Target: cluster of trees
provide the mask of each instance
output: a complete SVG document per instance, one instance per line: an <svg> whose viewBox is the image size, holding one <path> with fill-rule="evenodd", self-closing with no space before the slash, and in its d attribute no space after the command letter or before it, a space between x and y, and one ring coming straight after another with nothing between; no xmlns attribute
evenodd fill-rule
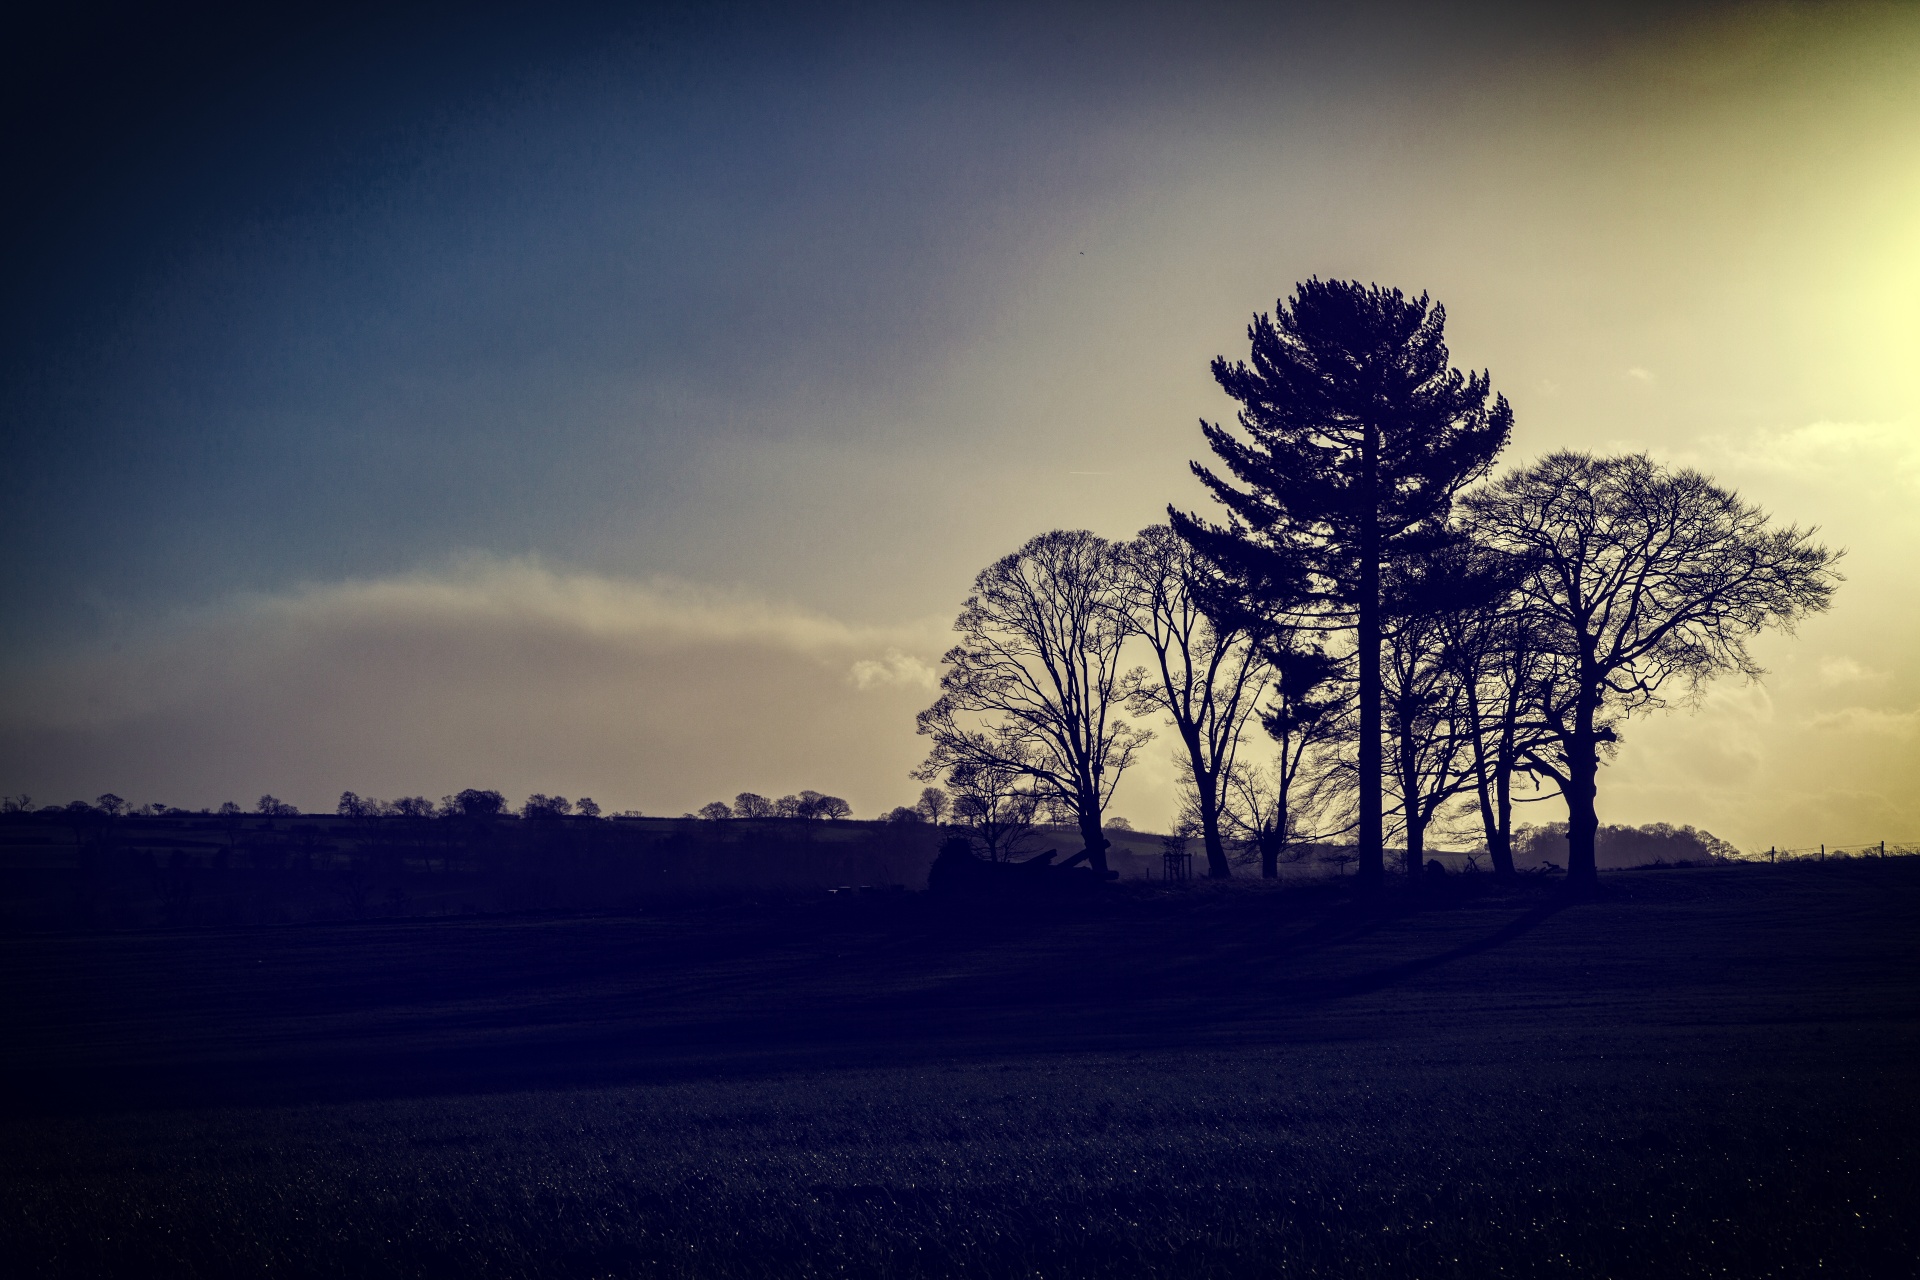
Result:
<svg viewBox="0 0 1920 1280"><path fill-rule="evenodd" d="M1655 823L1639 826L1602 824L1597 831L1596 856L1601 865L1634 866L1725 861L1738 855L1731 843L1691 826ZM1568 823L1554 822L1537 826L1527 825L1515 829L1513 846L1516 856L1538 863L1564 863L1568 846Z"/></svg>
<svg viewBox="0 0 1920 1280"><path fill-rule="evenodd" d="M512 811L502 793L488 789L467 789L445 797L437 804L423 797L404 797L391 801L364 798L351 791L342 792L336 806L338 816L361 818L386 817L428 818L434 817L487 818L509 815ZM555 819L569 817L596 819L601 816L602 808L589 797L570 802L566 797L534 793L525 801L520 810L520 817L532 820Z"/></svg>
<svg viewBox="0 0 1920 1280"><path fill-rule="evenodd" d="M346 791L340 796L335 809L336 816L359 818L397 817L406 818L486 818L508 816L514 812L502 793L494 790L467 789L436 802L417 796L384 801ZM0 814L30 813L65 814L95 818L191 816L196 812L155 802L137 807L109 792L90 803L79 799L63 806L45 806L35 811L27 795L0 797ZM571 817L597 819L603 811L590 797L576 800L536 793L518 810L521 817L532 819ZM250 810L231 800L212 810L201 810L197 813L231 819L247 817L290 818L304 816L296 806L269 794L261 796ZM631 811L619 816L642 816Z"/></svg>
<svg viewBox="0 0 1920 1280"><path fill-rule="evenodd" d="M34 809L31 796L24 794L0 796L0 815L18 815L35 813L46 816L69 815L76 817L83 815L106 819L122 816L162 816L170 814L183 814L189 811L158 803L134 806L116 794L104 793L91 803L83 800L72 801L65 805L47 805ZM264 803L273 797L263 797Z"/></svg>
<svg viewBox="0 0 1920 1280"><path fill-rule="evenodd" d="M435 802L419 795L385 801L346 791L340 795L334 814L349 818L484 819L511 816L516 812L501 792L489 789L466 789ZM852 807L842 798L810 789L773 799L751 792L741 792L731 804L717 800L684 817L707 819L802 819L839 820L851 817ZM65 806L45 806L37 813L82 816L94 820L128 816L188 815L191 811L155 804L132 807L117 795L105 794L92 803L76 800ZM594 800L533 793L520 807L517 815L528 820L599 819L604 811ZM888 820L942 822L951 810L947 793L936 787L924 788L917 806L897 808L883 817ZM269 794L261 796L251 811L231 801L201 813L230 819L254 815L271 818L302 817L298 808ZM0 814L36 812L28 795L0 797ZM628 810L614 816L640 817L638 810Z"/></svg>
<svg viewBox="0 0 1920 1280"><path fill-rule="evenodd" d="M812 790L803 791L773 799L751 792L740 792L731 804L716 800L685 816L711 820L757 820L774 819L839 820L851 817L851 806L844 799Z"/></svg>
<svg viewBox="0 0 1920 1280"><path fill-rule="evenodd" d="M1084 531L1045 532L980 572L954 626L962 638L945 656L939 699L917 718L932 747L919 771L996 816L1058 811L1077 823L1092 866L1105 870L1103 814L1121 777L1153 735L1137 721L1157 717L1173 727L1185 767L1186 823L1203 838L1210 875L1229 875L1228 840L1257 848L1265 875L1304 840L1351 836L1361 882L1379 884L1390 837L1404 844L1406 868L1419 871L1435 823L1475 818L1496 871L1511 874L1515 790L1549 788L1565 800L1568 876L1589 884L1595 872L1597 774L1630 715L1697 696L1715 674L1759 675L1748 640L1826 607L1837 582L1834 553L1697 472L1637 455L1603 457L1563 450L1493 478L1513 417L1486 374L1454 370L1444 338L1445 310L1426 297L1349 282L1311 280L1249 326L1250 359L1213 361L1214 379L1240 407L1234 425L1200 424L1215 461L1192 469L1219 507L1206 515L1169 508L1169 522L1117 543Z"/></svg>

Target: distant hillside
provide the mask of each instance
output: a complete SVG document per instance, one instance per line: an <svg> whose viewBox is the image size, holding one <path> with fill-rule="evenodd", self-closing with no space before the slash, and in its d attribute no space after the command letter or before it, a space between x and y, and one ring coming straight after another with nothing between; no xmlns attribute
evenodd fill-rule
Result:
<svg viewBox="0 0 1920 1280"><path fill-rule="evenodd" d="M377 817L175 814L107 816L95 813L18 812L0 817L0 924L14 928L112 928L450 914L543 908L610 909L751 892L871 887L923 888L938 844L934 828L917 824L782 819L718 821L657 818Z"/></svg>

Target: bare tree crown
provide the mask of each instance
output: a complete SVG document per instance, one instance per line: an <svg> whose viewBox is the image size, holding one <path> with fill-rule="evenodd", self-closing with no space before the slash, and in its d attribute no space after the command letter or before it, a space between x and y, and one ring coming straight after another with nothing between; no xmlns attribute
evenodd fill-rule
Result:
<svg viewBox="0 0 1920 1280"><path fill-rule="evenodd" d="M1832 566L1838 555L1813 541L1813 530L1773 525L1762 510L1692 469L1663 467L1642 453L1609 458L1562 450L1506 476L1466 501L1481 536L1521 562L1520 595L1530 623L1546 649L1599 686L1605 708L1619 715L1662 705L1673 693L1690 700L1716 674L1762 675L1747 643L1765 629L1791 630L1799 618L1827 608L1840 577Z"/></svg>

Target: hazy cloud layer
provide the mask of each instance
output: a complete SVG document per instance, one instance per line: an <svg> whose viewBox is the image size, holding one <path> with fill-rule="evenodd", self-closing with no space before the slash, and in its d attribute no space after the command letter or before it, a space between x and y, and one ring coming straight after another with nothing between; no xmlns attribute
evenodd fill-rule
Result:
<svg viewBox="0 0 1920 1280"><path fill-rule="evenodd" d="M534 562L476 561L454 571L310 587L290 594L244 598L107 647L9 672L0 727L0 774L45 801L103 790L193 807L272 792L306 806L329 806L339 790L437 796L465 785L592 795L607 807L677 812L745 788L775 793L811 786L845 795L865 813L908 799L918 787L905 774L920 758L911 723L944 637L937 627L865 628L738 594L556 571Z"/></svg>

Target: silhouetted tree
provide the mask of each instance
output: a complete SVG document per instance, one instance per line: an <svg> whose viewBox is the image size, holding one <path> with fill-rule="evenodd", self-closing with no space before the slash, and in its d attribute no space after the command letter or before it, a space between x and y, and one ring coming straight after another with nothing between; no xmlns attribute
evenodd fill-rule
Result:
<svg viewBox="0 0 1920 1280"><path fill-rule="evenodd" d="M1664 705L1671 689L1683 700L1697 697L1711 677L1729 671L1754 679L1763 674L1746 646L1750 636L1767 627L1790 629L1801 616L1827 608L1839 577L1832 567L1837 557L1798 526L1774 526L1762 511L1693 469L1663 467L1642 453L1610 458L1563 450L1504 476L1466 502L1480 536L1526 566L1519 590L1550 663L1535 709L1553 746L1529 750L1528 761L1557 782L1569 808L1568 881L1578 889L1595 883L1596 787L1602 749L1617 738L1617 722L1639 711Z"/></svg>
<svg viewBox="0 0 1920 1280"><path fill-rule="evenodd" d="M777 816L774 802L759 794L743 791L736 796L732 814L739 819L763 819Z"/></svg>
<svg viewBox="0 0 1920 1280"><path fill-rule="evenodd" d="M1445 647L1441 619L1430 612L1395 619L1387 631L1382 668L1383 723L1391 748L1387 776L1404 846L1404 870L1411 876L1420 874L1426 864L1426 834L1444 807L1472 785L1471 748L1464 731L1466 691Z"/></svg>
<svg viewBox="0 0 1920 1280"><path fill-rule="evenodd" d="M1131 629L1122 590L1125 560L1111 543L1086 531L1055 531L1040 535L980 572L954 626L962 640L944 655L940 698L918 716L918 730L934 744L916 776L928 781L958 766L1011 768L1032 778L1074 815L1089 863L1104 876L1107 869L1101 819L1104 807L1138 747L1151 737L1116 715L1126 695L1119 661Z"/></svg>
<svg viewBox="0 0 1920 1280"><path fill-rule="evenodd" d="M949 773L953 821L968 828L989 861L1004 861L1017 851L1034 826L1039 808L1032 778L1020 769L989 763L956 765Z"/></svg>
<svg viewBox="0 0 1920 1280"><path fill-rule="evenodd" d="M951 800L947 792L938 787L932 785L923 788L916 803L916 809L925 820L937 826L944 821L951 805Z"/></svg>
<svg viewBox="0 0 1920 1280"><path fill-rule="evenodd" d="M1469 527L1462 554L1477 562L1473 570L1489 587L1484 607L1450 610L1439 619L1448 660L1461 684L1460 730L1467 740L1473 792L1489 857L1496 876L1511 877L1515 871L1513 852L1514 781L1520 777L1538 777L1524 761L1528 753L1546 745L1545 733L1529 709L1546 664L1526 608L1517 591L1517 562L1482 545Z"/></svg>
<svg viewBox="0 0 1920 1280"><path fill-rule="evenodd" d="M1511 594L1512 582L1501 571L1501 559L1487 554L1456 528L1426 555L1391 565L1384 594L1389 618L1383 666L1383 702L1385 725L1392 748L1388 773L1403 839L1407 874L1418 875L1425 866L1426 834L1448 805L1475 785L1474 696L1458 646L1475 619L1498 613Z"/></svg>
<svg viewBox="0 0 1920 1280"><path fill-rule="evenodd" d="M552 820L566 817L571 813L573 805L564 797L535 793L528 798L522 809L522 817L534 820Z"/></svg>
<svg viewBox="0 0 1920 1280"><path fill-rule="evenodd" d="M455 795L443 798L442 809L443 814L471 819L492 819L502 814L507 808L504 796L498 790L464 789Z"/></svg>
<svg viewBox="0 0 1920 1280"><path fill-rule="evenodd" d="M735 816L734 810L724 801L715 801L702 806L697 812L695 816L705 820L729 820Z"/></svg>
<svg viewBox="0 0 1920 1280"><path fill-rule="evenodd" d="M74 834L76 851L84 849L86 838L105 824L109 817L107 812L84 801L76 800L69 803L60 810L61 820Z"/></svg>
<svg viewBox="0 0 1920 1280"><path fill-rule="evenodd" d="M1246 727L1269 671L1263 649L1231 613L1219 619L1204 606L1207 569L1189 543L1167 526L1151 526L1124 547L1129 570L1124 581L1131 600L1127 617L1154 657L1154 668L1128 681L1129 709L1139 716L1165 711L1177 732L1191 779L1194 813L1203 842L1209 877L1226 878L1231 872L1222 837L1223 786L1235 763Z"/></svg>
<svg viewBox="0 0 1920 1280"><path fill-rule="evenodd" d="M300 816L296 806L278 799L269 794L261 796L256 803L255 810L258 814L271 818L290 817Z"/></svg>
<svg viewBox="0 0 1920 1280"><path fill-rule="evenodd" d="M575 812L579 817L587 819L598 819L601 815L601 807L590 798L583 797L575 803Z"/></svg>
<svg viewBox="0 0 1920 1280"><path fill-rule="evenodd" d="M1511 413L1504 397L1492 398L1486 373L1467 376L1452 368L1444 336L1444 307L1375 286L1314 279L1248 326L1252 363L1213 361L1215 381L1241 406L1237 422L1246 439L1219 425L1201 423L1209 445L1239 487L1196 461L1193 472L1230 514L1224 527L1172 511L1174 528L1235 581L1257 615L1312 610L1327 622L1354 629L1358 691L1357 795L1360 877L1371 886L1383 876L1380 672L1382 566L1396 558L1420 554L1444 520L1458 491L1484 474L1511 432Z"/></svg>
<svg viewBox="0 0 1920 1280"><path fill-rule="evenodd" d="M835 821L851 818L852 810L849 802L840 797L808 791L802 793L802 816L808 818Z"/></svg>
<svg viewBox="0 0 1920 1280"><path fill-rule="evenodd" d="M760 797L745 792L737 799L735 812L737 816L766 816L789 819L824 819L837 820L851 816L851 807L844 799L809 789L783 796L769 803ZM765 813L757 812L762 804L767 806ZM742 813L742 806L753 812Z"/></svg>
<svg viewBox="0 0 1920 1280"><path fill-rule="evenodd" d="M1731 843L1688 825L1677 827L1664 823L1655 823L1640 827L1602 824L1596 832L1596 861L1617 867L1666 863L1717 862L1737 857L1739 852ZM1523 825L1515 831L1515 849L1531 864L1565 864L1569 853L1568 823L1559 822L1537 825Z"/></svg>
<svg viewBox="0 0 1920 1280"><path fill-rule="evenodd" d="M1300 633L1281 632L1264 641L1270 676L1259 720L1277 750L1269 762L1239 760L1227 774L1223 812L1229 826L1253 841L1258 850L1263 878L1276 878L1279 864L1294 841L1336 834L1329 831L1303 831L1302 815L1317 815L1325 805L1323 755L1338 736L1341 713L1347 701L1340 682L1341 664Z"/></svg>
<svg viewBox="0 0 1920 1280"><path fill-rule="evenodd" d="M891 824L902 825L926 825L926 820L923 814L915 807L903 806L896 806L886 814L884 820Z"/></svg>
<svg viewBox="0 0 1920 1280"><path fill-rule="evenodd" d="M236 802L228 801L222 803L216 812L215 816L226 838L230 854L238 851L240 834L245 822L245 812Z"/></svg>

